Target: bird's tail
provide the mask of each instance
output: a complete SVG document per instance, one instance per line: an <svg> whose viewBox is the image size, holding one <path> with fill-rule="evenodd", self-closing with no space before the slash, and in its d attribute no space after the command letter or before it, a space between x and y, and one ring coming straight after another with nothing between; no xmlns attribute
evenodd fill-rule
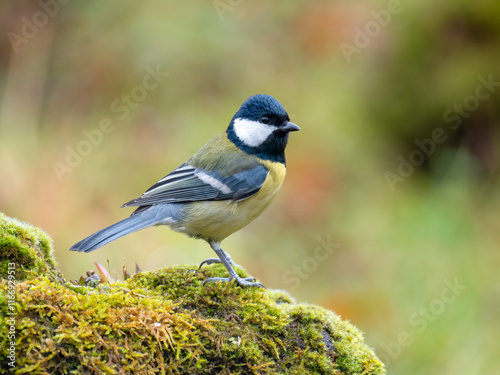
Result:
<svg viewBox="0 0 500 375"><path fill-rule="evenodd" d="M126 235L154 225L158 223L158 219L153 215L147 215L145 211L144 214L133 215L93 234L73 245L69 250L81 252L91 252L119 238Z"/></svg>

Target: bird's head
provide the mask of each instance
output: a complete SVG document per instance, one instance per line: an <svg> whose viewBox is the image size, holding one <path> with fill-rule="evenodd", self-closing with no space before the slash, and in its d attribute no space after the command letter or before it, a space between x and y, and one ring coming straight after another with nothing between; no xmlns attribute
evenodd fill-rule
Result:
<svg viewBox="0 0 500 375"><path fill-rule="evenodd" d="M232 119L227 130L228 138L239 148L246 153L255 155L265 160L285 163L284 151L288 140L288 135L290 131L297 131L301 129L289 120L289 116L281 104L275 99L268 95L254 95L245 101Z"/></svg>

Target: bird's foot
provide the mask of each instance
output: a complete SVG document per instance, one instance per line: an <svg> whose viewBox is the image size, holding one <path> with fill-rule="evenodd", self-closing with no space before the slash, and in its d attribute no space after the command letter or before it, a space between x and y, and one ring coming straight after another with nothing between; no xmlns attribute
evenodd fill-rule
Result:
<svg viewBox="0 0 500 375"><path fill-rule="evenodd" d="M208 279L204 281L203 285L205 285L210 282L222 281L223 282L230 282L234 280L242 287L251 287L253 286L261 288L265 288L263 284L259 282L255 282L256 279L253 277L241 278L238 276L234 277L230 276L231 277L213 277Z"/></svg>

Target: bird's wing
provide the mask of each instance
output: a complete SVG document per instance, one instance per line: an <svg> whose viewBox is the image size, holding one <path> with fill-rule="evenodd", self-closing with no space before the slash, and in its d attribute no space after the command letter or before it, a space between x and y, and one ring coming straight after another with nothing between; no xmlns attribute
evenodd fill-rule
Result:
<svg viewBox="0 0 500 375"><path fill-rule="evenodd" d="M241 168L235 173L226 176L222 176L216 171L211 171L195 167L187 163L185 163L166 176L150 188L140 197L126 203L121 207L138 206L147 206L162 203L175 203L199 201L228 200L240 201L249 197L258 192L261 188L268 174L268 170L260 164L256 163L251 164L242 170Z"/></svg>

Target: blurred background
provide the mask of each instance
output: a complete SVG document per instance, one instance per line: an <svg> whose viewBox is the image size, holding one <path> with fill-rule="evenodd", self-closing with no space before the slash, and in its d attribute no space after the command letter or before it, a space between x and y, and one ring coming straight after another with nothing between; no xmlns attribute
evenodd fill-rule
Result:
<svg viewBox="0 0 500 375"><path fill-rule="evenodd" d="M241 103L252 94L265 93L276 96L302 130L291 135L287 153L287 178L278 199L259 219L223 242L223 249L268 287L288 290L297 300L326 306L365 331L368 341L393 374L498 374L498 338L500 334L500 224L499 167L500 125L500 2L493 0L474 2L397 1L246 1L114 3L43 0L0 3L0 211L42 228L52 236L61 270L67 279L76 279L99 262L120 275L125 261L132 272L136 261L146 271L177 264L196 264L213 255L209 245L163 228L151 228L125 237L91 254L70 253L67 248L86 236L129 215L132 210L118 208L178 166L214 135L224 130Z"/></svg>

